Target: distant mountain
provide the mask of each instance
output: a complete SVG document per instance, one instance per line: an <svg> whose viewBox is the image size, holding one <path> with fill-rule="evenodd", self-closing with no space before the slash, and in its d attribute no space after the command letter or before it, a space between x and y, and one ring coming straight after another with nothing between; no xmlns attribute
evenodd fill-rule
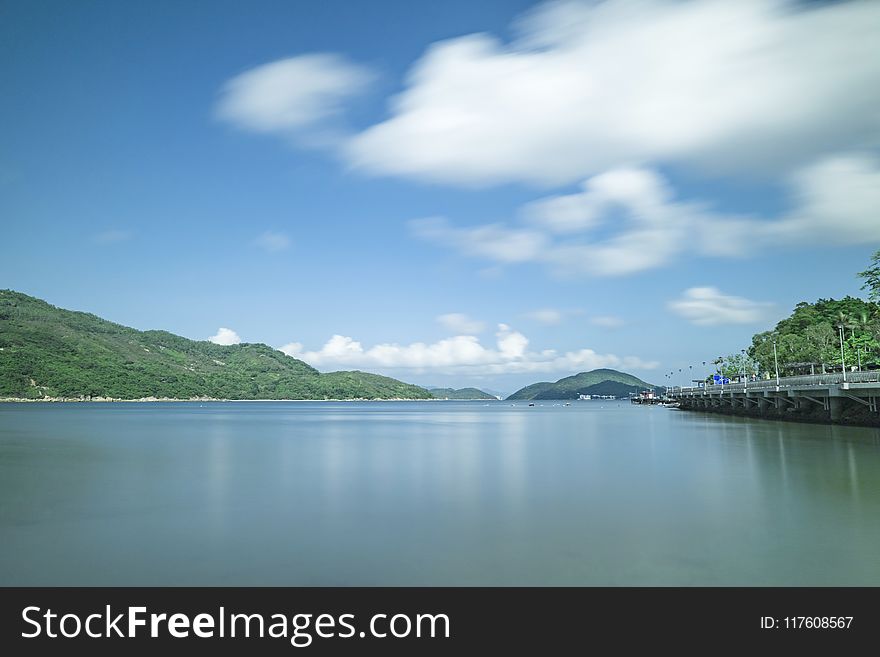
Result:
<svg viewBox="0 0 880 657"><path fill-rule="evenodd" d="M264 344L217 345L206 341L194 341L163 331L140 331L107 321L94 315L57 308L41 300L11 290L0 290L0 397L31 398L57 397L64 398L101 397L123 399L137 399L151 397L186 399L200 397L228 399L427 399L432 397L425 389L382 376L360 372L337 372L322 374L307 364Z"/></svg>
<svg viewBox="0 0 880 657"><path fill-rule="evenodd" d="M430 388L428 389L434 398L439 399L462 400L478 400L485 399L496 400L497 397L484 391L471 387L458 389L446 388Z"/></svg>
<svg viewBox="0 0 880 657"><path fill-rule="evenodd" d="M610 369L596 369L560 379L554 383L548 382L541 382L529 385L510 395L507 399L518 400L578 399L580 394L626 396L633 392L655 387L632 375Z"/></svg>
<svg viewBox="0 0 880 657"><path fill-rule="evenodd" d="M481 388L482 391L494 396L498 399L504 399L507 395L506 393L490 388Z"/></svg>

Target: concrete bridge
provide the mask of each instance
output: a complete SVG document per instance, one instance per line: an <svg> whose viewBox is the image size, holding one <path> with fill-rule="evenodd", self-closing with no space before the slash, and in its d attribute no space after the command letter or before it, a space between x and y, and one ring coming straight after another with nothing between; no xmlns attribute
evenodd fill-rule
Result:
<svg viewBox="0 0 880 657"><path fill-rule="evenodd" d="M772 418L810 419L873 425L880 424L879 400L880 396L880 371L870 371L786 377L775 378L742 383L707 385L703 387L675 387L668 390L667 395L680 402L682 408L689 410L700 410L760 416Z"/></svg>

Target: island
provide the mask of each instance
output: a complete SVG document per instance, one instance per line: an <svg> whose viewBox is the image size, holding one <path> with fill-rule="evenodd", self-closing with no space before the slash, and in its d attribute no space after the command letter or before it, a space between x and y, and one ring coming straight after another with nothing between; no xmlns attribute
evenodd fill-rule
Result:
<svg viewBox="0 0 880 657"><path fill-rule="evenodd" d="M581 395L623 397L657 387L632 375L611 369L601 368L565 377L555 382L540 382L526 386L506 398L510 400L558 400L579 399Z"/></svg>
<svg viewBox="0 0 880 657"><path fill-rule="evenodd" d="M448 388L428 387L429 391L435 399L452 400L497 400L498 397L482 390L473 387L459 388L461 389Z"/></svg>

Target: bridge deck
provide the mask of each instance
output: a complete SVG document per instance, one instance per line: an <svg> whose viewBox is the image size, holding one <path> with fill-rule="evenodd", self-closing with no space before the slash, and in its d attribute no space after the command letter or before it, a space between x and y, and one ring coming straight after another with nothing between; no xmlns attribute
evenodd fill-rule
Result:
<svg viewBox="0 0 880 657"><path fill-rule="evenodd" d="M678 400L684 409L695 409L746 412L750 414L779 416L779 410L784 407L788 413L805 412L815 412L818 404L832 422L840 420L854 408L861 408L877 415L880 405L880 371L869 371L805 376L783 377L757 381L700 387L676 387L667 391L668 396Z"/></svg>

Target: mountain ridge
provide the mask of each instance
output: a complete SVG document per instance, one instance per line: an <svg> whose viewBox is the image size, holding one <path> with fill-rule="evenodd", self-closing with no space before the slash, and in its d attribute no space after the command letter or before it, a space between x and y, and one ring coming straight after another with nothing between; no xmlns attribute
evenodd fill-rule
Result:
<svg viewBox="0 0 880 657"><path fill-rule="evenodd" d="M600 368L561 378L555 382L538 382L524 387L507 397L508 400L524 400L577 399L580 394L625 396L633 392L656 387L630 374L607 368Z"/></svg>
<svg viewBox="0 0 880 657"><path fill-rule="evenodd" d="M43 300L13 290L0 290L0 398L43 399L220 399L241 400L274 399L320 400L329 399L432 399L430 393L423 388L380 375L356 371L322 373L305 363L262 343L244 343L227 346L185 338L162 330L141 331L86 313L56 307Z"/></svg>

